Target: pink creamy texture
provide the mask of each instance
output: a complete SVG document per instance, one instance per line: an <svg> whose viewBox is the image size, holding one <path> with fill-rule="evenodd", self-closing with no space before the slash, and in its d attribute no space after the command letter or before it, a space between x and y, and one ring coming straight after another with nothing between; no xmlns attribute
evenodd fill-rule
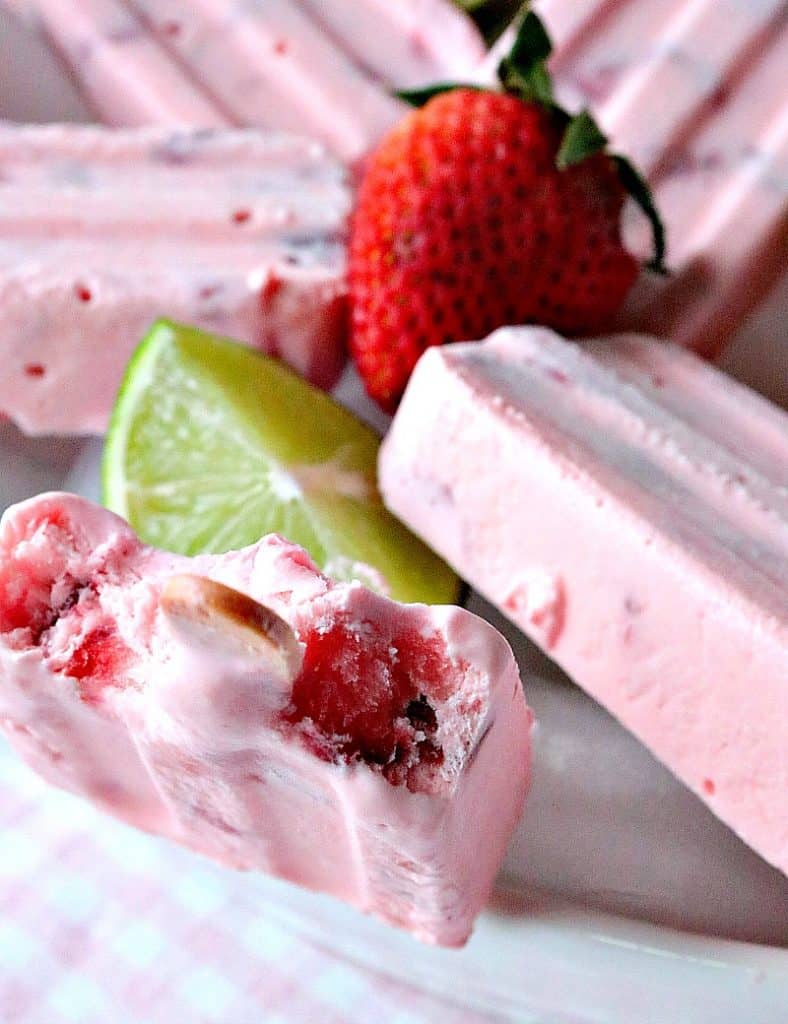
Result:
<svg viewBox="0 0 788 1024"><path fill-rule="evenodd" d="M123 520L81 498L51 493L11 508L0 525L0 727L29 764L52 783L87 797L130 824L157 832L235 868L265 870L293 882L338 896L432 943L463 944L487 896L523 803L529 771L531 721L511 650L494 628L461 608L398 605L355 584L335 584L319 574L303 550L273 535L240 552L189 559L143 547ZM162 604L162 589L175 573L210 577L263 603L293 628L299 659L290 678L273 660L223 647L211 633L187 643Z"/></svg>
<svg viewBox="0 0 788 1024"><path fill-rule="evenodd" d="M667 227L669 280L645 274L634 290L620 321L623 327L664 335L707 356L717 356L749 311L758 303L784 269L788 242L788 103L784 75L788 62L788 24L784 0L666 0L578 3L573 0L542 0L534 5L552 35L556 49L552 63L559 97L572 110L590 106L615 148L634 159L648 177ZM497 63L512 41L510 33L495 47L482 76L491 81ZM633 226L633 245L644 252L648 237L644 224Z"/></svg>
<svg viewBox="0 0 788 1024"><path fill-rule="evenodd" d="M320 139L342 159L356 159L399 119L406 108L391 95L391 87L410 87L469 73L484 57L484 45L472 22L447 0L246 0L52 0L11 0L11 6L34 19L61 53L98 116L108 124L124 126L148 124L247 125L306 132Z"/></svg>
<svg viewBox="0 0 788 1024"><path fill-rule="evenodd" d="M147 129L123 132L85 126L5 127L0 125L0 405L28 432L99 432L105 427L125 365L133 349L155 319L165 314L277 354L313 382L327 388L335 383L343 363L346 302L344 232L352 197L343 170L318 143L295 137L251 132Z"/></svg>
<svg viewBox="0 0 788 1024"><path fill-rule="evenodd" d="M600 700L752 847L785 872L788 867L788 416L681 348L632 334L575 345L542 328L514 328L499 331L486 342L429 350L419 364L381 452L380 477L385 504L552 656L579 684Z"/></svg>

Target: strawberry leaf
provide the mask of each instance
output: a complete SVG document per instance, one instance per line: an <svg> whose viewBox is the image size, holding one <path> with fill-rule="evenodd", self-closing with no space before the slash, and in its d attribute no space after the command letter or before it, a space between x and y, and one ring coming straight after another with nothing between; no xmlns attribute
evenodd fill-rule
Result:
<svg viewBox="0 0 788 1024"><path fill-rule="evenodd" d="M664 260L666 252L666 243L665 228L648 185L642 175L628 159L616 154L613 159L623 186L651 223L654 247L653 256L646 266L657 273L664 275L668 273Z"/></svg>
<svg viewBox="0 0 788 1024"><path fill-rule="evenodd" d="M446 82L448 83L438 83L421 89L396 91L394 95L415 108L424 107L430 100L436 96L459 89L477 91L489 91L481 86L475 84Z"/></svg>
<svg viewBox="0 0 788 1024"><path fill-rule="evenodd" d="M525 72L534 63L544 61L551 55L553 47L548 33L541 19L533 11L526 11L522 19L511 51L508 58L513 65Z"/></svg>
<svg viewBox="0 0 788 1024"><path fill-rule="evenodd" d="M521 0L455 0L459 7L467 12L473 19L489 44L494 43L515 18L523 5Z"/></svg>
<svg viewBox="0 0 788 1024"><path fill-rule="evenodd" d="M512 49L499 65L498 74L505 91L516 94L526 102L533 101L549 106L553 105L552 81L546 63L552 51L552 42L541 20L535 13L528 11L521 20Z"/></svg>
<svg viewBox="0 0 788 1024"><path fill-rule="evenodd" d="M564 131L556 160L557 167L562 170L580 163L596 153L605 152L608 140L589 111L585 109L572 117L555 102L547 61L552 52L552 43L543 23L537 15L528 10L522 18L512 50L499 64L499 77L505 90L519 96L524 102L538 102L549 108L560 123L564 123ZM646 267L660 274L666 274L665 259L666 248L665 229L647 182L631 162L622 156L611 155L624 188L650 221L653 235L653 255Z"/></svg>
<svg viewBox="0 0 788 1024"><path fill-rule="evenodd" d="M559 150L556 157L556 164L560 171L579 163L594 154L604 151L608 141L607 137L603 134L595 120L588 110L584 109L572 118L567 124Z"/></svg>

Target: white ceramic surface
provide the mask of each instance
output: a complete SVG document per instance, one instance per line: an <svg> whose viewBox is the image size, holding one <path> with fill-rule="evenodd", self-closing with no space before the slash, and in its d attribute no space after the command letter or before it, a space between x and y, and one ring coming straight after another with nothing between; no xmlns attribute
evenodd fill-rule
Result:
<svg viewBox="0 0 788 1024"><path fill-rule="evenodd" d="M523 821L514 837L496 895L467 948L460 952L420 949L408 938L335 903L266 879L239 879L251 898L263 901L269 913L351 960L407 980L452 1000L508 1018L545 1024L728 1024L784 1024L788 1019L788 880L752 854L607 714L578 691L531 645L474 596L471 607L489 617L508 634L521 663L528 696L538 715L535 786ZM100 443L25 439L8 423L0 425L0 508L40 490L64 486L96 497ZM0 117L38 119L84 116L56 63L0 10ZM784 398L788 372L784 323L788 292L784 287L737 340L728 363L746 379ZM369 413L351 376L342 387L342 398ZM762 361L746 362L746 352L767 352ZM779 343L772 332L782 321Z"/></svg>

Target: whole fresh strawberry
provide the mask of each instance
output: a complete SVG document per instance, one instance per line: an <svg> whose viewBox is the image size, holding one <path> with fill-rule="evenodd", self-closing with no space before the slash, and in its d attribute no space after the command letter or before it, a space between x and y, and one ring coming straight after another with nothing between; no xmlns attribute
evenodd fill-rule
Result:
<svg viewBox="0 0 788 1024"><path fill-rule="evenodd" d="M367 159L351 228L349 272L352 316L351 351L369 394L385 409L393 412L419 355L429 346L482 337L500 325L537 322L571 335L595 334L609 327L639 271L638 262L623 246L620 229L622 206L631 193L653 221L655 242L654 269L660 269L665 245L662 228L643 180L625 159L606 153L606 140L586 110L572 118L554 103L545 62L552 48L540 20L531 12L524 17L513 51L501 66L502 93L465 86L443 86L406 97L421 107L404 118Z"/></svg>

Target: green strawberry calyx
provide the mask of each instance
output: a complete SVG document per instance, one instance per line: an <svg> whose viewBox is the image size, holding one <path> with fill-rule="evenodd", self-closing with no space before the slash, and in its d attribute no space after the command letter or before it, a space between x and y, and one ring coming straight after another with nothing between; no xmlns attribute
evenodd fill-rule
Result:
<svg viewBox="0 0 788 1024"><path fill-rule="evenodd" d="M551 76L546 63L553 49L550 37L541 19L531 11L527 10L521 16L518 30L510 52L503 58L498 67L498 76L506 92L516 95L525 102L537 102L550 107L555 107Z"/></svg>
<svg viewBox="0 0 788 1024"><path fill-rule="evenodd" d="M549 35L542 21L526 4L522 13L512 48L499 64L498 74L503 90L527 103L537 103L549 109L564 126L563 135L556 157L558 170L565 170L596 154L607 152L608 139L588 109L583 109L575 115L568 114L554 99L552 80L547 64L553 48ZM646 180L632 162L622 155L609 153L623 187L647 218L651 226L653 239L653 253L646 266L654 272L665 274L666 235L664 225ZM422 107L435 96L458 89L487 90L478 84L442 83L422 89L397 93L399 97L415 107Z"/></svg>

